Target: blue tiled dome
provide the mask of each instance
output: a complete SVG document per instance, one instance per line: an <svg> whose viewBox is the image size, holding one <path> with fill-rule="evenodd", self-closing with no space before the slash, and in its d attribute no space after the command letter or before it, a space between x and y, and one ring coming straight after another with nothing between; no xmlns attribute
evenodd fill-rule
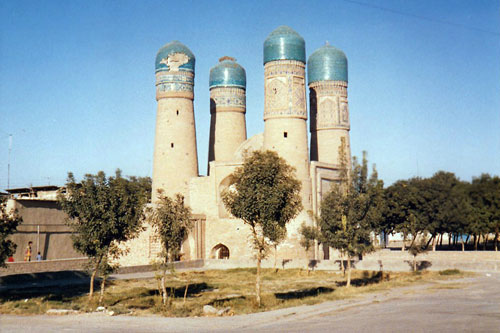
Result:
<svg viewBox="0 0 500 333"><path fill-rule="evenodd" d="M176 53L180 53L184 54L188 57L188 61L179 66L179 70L194 72L195 66L195 57L191 51L183 44L178 41L172 41L161 48L158 52L156 58L155 64L155 68L156 72L161 71L165 71L169 70L167 64L161 63L163 59L167 58L168 56Z"/></svg>
<svg viewBox="0 0 500 333"><path fill-rule="evenodd" d="M338 81L343 81L348 82L347 59L344 52L328 44L313 52L307 61L308 84L319 81L325 81L329 80Z"/></svg>
<svg viewBox="0 0 500 333"><path fill-rule="evenodd" d="M244 68L237 63L234 58L230 57L223 57L219 59L219 63L210 70L209 83L209 88L224 86L246 88L246 73Z"/></svg>
<svg viewBox="0 0 500 333"><path fill-rule="evenodd" d="M283 59L290 60L296 60L305 63L306 59L305 54L305 41L300 35L288 26L280 26L269 34L264 43L264 64L271 61Z"/></svg>

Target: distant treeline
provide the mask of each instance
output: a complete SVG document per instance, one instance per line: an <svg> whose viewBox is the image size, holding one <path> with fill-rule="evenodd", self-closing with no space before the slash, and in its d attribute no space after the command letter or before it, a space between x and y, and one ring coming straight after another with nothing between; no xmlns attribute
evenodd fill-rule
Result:
<svg viewBox="0 0 500 333"><path fill-rule="evenodd" d="M384 199L378 208L381 215L379 230L387 234L401 233L404 239L413 240L417 237L425 236L428 241L427 245L435 249L438 244L442 244L443 234L448 234L449 245L464 248L467 243L472 243L475 250L482 245L485 250L493 238L493 249L498 250L498 243L500 224L500 177L483 174L469 182L459 180L454 173L440 171L429 178L413 178L406 180L401 180L384 189L383 193ZM494 233L494 238L489 236Z"/></svg>

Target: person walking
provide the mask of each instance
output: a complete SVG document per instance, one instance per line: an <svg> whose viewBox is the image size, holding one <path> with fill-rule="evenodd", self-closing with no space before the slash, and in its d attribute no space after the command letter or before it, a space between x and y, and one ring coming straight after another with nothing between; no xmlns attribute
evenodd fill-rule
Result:
<svg viewBox="0 0 500 333"><path fill-rule="evenodd" d="M31 261L31 258L32 250L31 246L33 242L31 241L29 241L25 253L24 261Z"/></svg>

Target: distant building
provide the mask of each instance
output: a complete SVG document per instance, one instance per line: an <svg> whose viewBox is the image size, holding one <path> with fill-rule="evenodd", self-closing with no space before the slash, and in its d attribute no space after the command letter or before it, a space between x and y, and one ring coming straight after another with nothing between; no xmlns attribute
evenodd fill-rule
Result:
<svg viewBox="0 0 500 333"><path fill-rule="evenodd" d="M24 221L18 227L16 232L9 238L17 244L17 248L14 257L14 261L23 261L24 257L24 253L29 241L33 241L32 248L32 262L39 251L44 260L52 259L75 258L83 257L82 255L74 250L71 238L71 230L65 223L67 216L61 209L57 202L57 195L60 188L57 186L38 186L12 189L7 190L9 198L7 204L7 210L16 209Z"/></svg>

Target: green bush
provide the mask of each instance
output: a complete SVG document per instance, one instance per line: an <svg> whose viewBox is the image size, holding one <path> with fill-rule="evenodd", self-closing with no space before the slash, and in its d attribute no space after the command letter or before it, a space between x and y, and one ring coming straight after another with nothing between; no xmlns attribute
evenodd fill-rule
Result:
<svg viewBox="0 0 500 333"><path fill-rule="evenodd" d="M448 269L440 271L439 270L439 274L442 275L446 276L449 275L457 275L461 273L461 271L457 269Z"/></svg>

